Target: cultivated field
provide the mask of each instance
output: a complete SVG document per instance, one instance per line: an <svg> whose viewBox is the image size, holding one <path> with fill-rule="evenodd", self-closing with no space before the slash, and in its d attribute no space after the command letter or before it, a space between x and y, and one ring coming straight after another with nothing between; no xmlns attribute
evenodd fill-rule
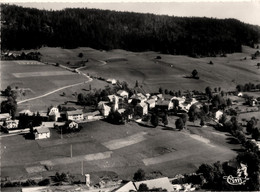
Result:
<svg viewBox="0 0 260 192"><path fill-rule="evenodd" d="M3 177L8 176L12 178L23 178L32 177L38 175L46 176L55 174L56 171L70 172L74 174L81 174L81 162L83 162L84 168L84 173L90 173L94 175L104 171L112 172L118 174L121 179L131 179L134 173L138 168L142 168L148 172L159 171L168 176L174 176L179 173L188 173L193 171L202 163L212 163L218 161L225 161L231 159L237 155L233 149L239 148L239 145L229 144L227 143L229 136L219 132L213 131L217 134L210 134L210 138L207 138L207 129L195 127L201 132L196 135L191 134L187 131L180 132L170 128L166 128L160 126L155 129L140 126L133 122L125 125L117 126L101 121L84 124L84 128L80 133L65 135L60 140L60 136L55 130L51 130L51 139L37 141L31 140L25 140L22 135L1 138L1 169ZM70 157L70 147L72 144L73 158ZM171 117L169 126L173 124ZM187 127L194 127L193 123Z"/></svg>
<svg viewBox="0 0 260 192"><path fill-rule="evenodd" d="M227 57L217 57L195 58L184 56L176 56L156 53L154 52L133 52L121 50L101 51L88 48L81 48L68 50L59 48L42 48L39 50L43 56L41 60L49 62L57 62L74 67L78 65L80 61L86 61L88 58L88 62L85 62L86 68L83 69L85 72L95 76L107 78L115 78L119 80L125 80L133 86L136 80L142 83L148 92L156 90L160 87L176 90L180 89L185 90L190 89L204 90L206 86L217 87L221 86L221 87L229 90L234 88L238 82L243 84L249 81L256 84L260 82L259 76L260 74L260 69L258 70L256 65L260 60L259 58L255 60L251 60L251 54L255 53L258 50L243 46L243 53L228 54ZM200 79L198 80L184 78L184 76L190 75L193 69L196 69L199 73ZM84 53L82 58L77 57L79 53ZM161 56L161 59L154 59L158 56ZM207 63L212 61L213 65ZM246 60L242 60L246 57Z"/></svg>

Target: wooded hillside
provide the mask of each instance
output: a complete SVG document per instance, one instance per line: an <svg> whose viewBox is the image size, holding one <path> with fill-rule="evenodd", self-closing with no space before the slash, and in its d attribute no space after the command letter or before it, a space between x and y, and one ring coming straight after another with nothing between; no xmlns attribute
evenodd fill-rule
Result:
<svg viewBox="0 0 260 192"><path fill-rule="evenodd" d="M66 9L59 11L53 11L41 10L30 8L25 8L13 5L2 4L1 23L2 49L6 50L39 48L44 45L54 47L59 46L65 48L89 47L108 50L117 48L134 51L145 51L150 50L165 53L192 55L190 56L201 55L208 56L223 53L241 52L241 44L252 46L260 40L260 27L246 24L234 19L220 19L188 17L179 17L161 16L150 14L144 14L91 9Z"/></svg>

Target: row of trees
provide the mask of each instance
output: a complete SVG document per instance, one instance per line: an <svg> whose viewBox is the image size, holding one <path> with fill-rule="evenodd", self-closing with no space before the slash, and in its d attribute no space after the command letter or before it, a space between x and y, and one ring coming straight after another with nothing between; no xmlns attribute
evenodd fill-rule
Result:
<svg viewBox="0 0 260 192"><path fill-rule="evenodd" d="M236 86L236 90L239 92L243 92L244 90L244 92L249 91L247 92L254 91L256 89L260 90L260 84L255 85L255 84L248 82L250 83L243 84L245 85L240 84Z"/></svg>
<svg viewBox="0 0 260 192"><path fill-rule="evenodd" d="M1 4L1 15L2 25L1 29L2 41L2 49L25 49L38 48L44 45L56 47L72 48L81 47L92 47L98 49L113 49L118 48L135 51L144 51L148 50L159 51L163 53L179 54L192 55L190 56L202 55L209 56L224 53L240 52L242 44L253 46L258 42L260 35L260 31L259 27L243 23L234 19L223 19L203 18L189 17L191 18L168 16L160 16L149 14L119 12L104 10L71 8L57 11L38 10L31 8L25 8L13 5Z"/></svg>

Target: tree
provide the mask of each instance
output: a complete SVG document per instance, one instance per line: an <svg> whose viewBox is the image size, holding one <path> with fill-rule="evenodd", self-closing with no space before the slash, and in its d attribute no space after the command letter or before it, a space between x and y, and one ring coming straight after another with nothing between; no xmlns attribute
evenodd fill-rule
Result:
<svg viewBox="0 0 260 192"><path fill-rule="evenodd" d="M212 91L210 87L206 87L205 91L207 96L208 96L210 100L212 97Z"/></svg>
<svg viewBox="0 0 260 192"><path fill-rule="evenodd" d="M136 79L135 87L139 87L139 84L137 80Z"/></svg>
<svg viewBox="0 0 260 192"><path fill-rule="evenodd" d="M82 58L83 57L83 53L79 53L78 56L78 57Z"/></svg>
<svg viewBox="0 0 260 192"><path fill-rule="evenodd" d="M249 120L246 126L246 131L251 134L256 125L257 122L256 121L254 118L251 118L250 122Z"/></svg>
<svg viewBox="0 0 260 192"><path fill-rule="evenodd" d="M192 77L194 78L198 78L198 72L195 68L192 72Z"/></svg>
<svg viewBox="0 0 260 192"><path fill-rule="evenodd" d="M176 129L181 130L184 128L184 124L182 119L180 118L176 120L175 123Z"/></svg>
<svg viewBox="0 0 260 192"><path fill-rule="evenodd" d="M17 104L16 100L12 97L8 97L8 99L4 101L2 101L1 106L1 112L4 113L8 113L12 116L13 120L15 118L15 114L17 109Z"/></svg>
<svg viewBox="0 0 260 192"><path fill-rule="evenodd" d="M209 106L204 104L202 108L206 115L207 114L209 113Z"/></svg>
<svg viewBox="0 0 260 192"><path fill-rule="evenodd" d="M169 125L168 124L168 118L166 113L164 117L163 115L162 122L164 125L165 126Z"/></svg>
<svg viewBox="0 0 260 192"><path fill-rule="evenodd" d="M256 141L260 139L260 132L259 128L254 128L252 131L252 138L256 140Z"/></svg>
<svg viewBox="0 0 260 192"><path fill-rule="evenodd" d="M200 125L203 126L205 125L204 118L201 118Z"/></svg>
<svg viewBox="0 0 260 192"><path fill-rule="evenodd" d="M149 189L146 184L142 183L139 185L138 191L143 191L147 192Z"/></svg>
<svg viewBox="0 0 260 192"><path fill-rule="evenodd" d="M138 169L137 172L135 172L133 179L136 181L141 181L145 179L145 175L146 175L144 170L142 169Z"/></svg>
<svg viewBox="0 0 260 192"><path fill-rule="evenodd" d="M214 92L217 92L217 88L214 88Z"/></svg>
<svg viewBox="0 0 260 192"><path fill-rule="evenodd" d="M156 114L152 114L151 119L151 124L155 127L157 127L159 123L159 120L157 115Z"/></svg>
<svg viewBox="0 0 260 192"><path fill-rule="evenodd" d="M164 93L167 95L168 93L169 95L169 93L168 89L165 89Z"/></svg>
<svg viewBox="0 0 260 192"><path fill-rule="evenodd" d="M232 106L232 102L230 98L228 98L226 102L228 107L231 106Z"/></svg>
<svg viewBox="0 0 260 192"><path fill-rule="evenodd" d="M163 93L163 89L160 87L159 89L159 93L162 94Z"/></svg>
<svg viewBox="0 0 260 192"><path fill-rule="evenodd" d="M185 112L183 115L182 113L180 117L182 120L185 127L186 121L187 123L188 116Z"/></svg>

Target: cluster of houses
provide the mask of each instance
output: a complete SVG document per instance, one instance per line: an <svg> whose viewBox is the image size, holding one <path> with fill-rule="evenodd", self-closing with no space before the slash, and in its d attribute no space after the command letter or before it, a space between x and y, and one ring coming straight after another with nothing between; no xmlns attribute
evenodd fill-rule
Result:
<svg viewBox="0 0 260 192"><path fill-rule="evenodd" d="M188 112L189 108L194 104L199 102L195 98L189 99L184 97L177 97L165 98L164 99L163 94L159 94L151 95L148 92L147 94L143 93L139 93L133 94L130 98L128 92L124 90L120 90L115 93L117 94L109 95L103 99L103 101L98 102L98 109L104 117L108 116L111 110L116 111L120 112L118 113L123 113L127 104L133 103L137 104L134 107L134 111L135 115L137 115L141 117L148 114L148 111L154 108L157 108L163 110L170 110L174 108L174 104L176 99L178 102L178 107L186 112ZM125 102L125 105L121 104Z"/></svg>

